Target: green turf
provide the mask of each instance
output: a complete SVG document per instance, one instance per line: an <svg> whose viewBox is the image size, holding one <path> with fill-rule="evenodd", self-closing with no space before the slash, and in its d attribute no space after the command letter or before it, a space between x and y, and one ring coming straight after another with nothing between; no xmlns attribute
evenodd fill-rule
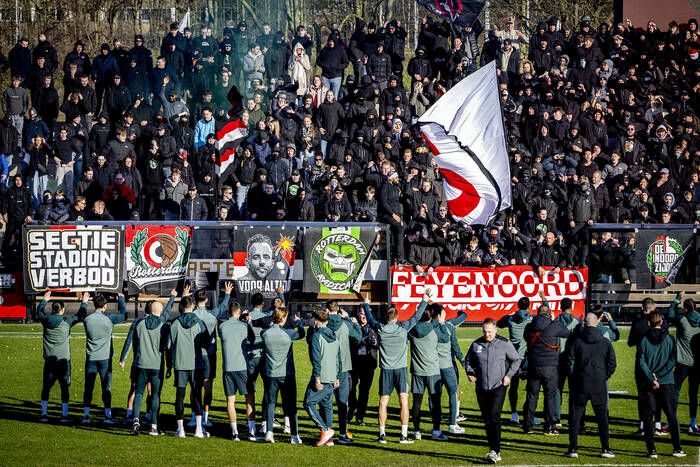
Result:
<svg viewBox="0 0 700 467"><path fill-rule="evenodd" d="M299 341L295 346L300 416L300 434L306 446L291 446L287 435L276 434L276 445L246 442L234 443L227 439L230 433L226 414L221 378L215 380L212 418L215 423L211 439L193 439L189 430L187 439L174 439L174 391L171 378L164 384L161 427L168 431L168 436L154 438L149 436L130 437L126 427L106 427L98 424L85 428L77 424L65 427L57 425L60 412L58 384L54 387L49 407L50 425L39 424L42 362L41 326L35 325L1 325L0 333L0 434L2 441L0 465L36 464L116 464L177 465L194 464L205 465L231 463L241 464L354 465L384 464L421 465L481 463L487 450L484 432L478 416L473 387L462 377L460 383L462 410L470 419L461 425L468 431L463 435L453 435L446 444L427 440L410 445L398 444L399 425L397 396L392 397L387 432L389 443L383 446L376 443L377 372L371 393L367 427L350 427L355 436L355 446L312 447L318 432L300 406L310 370L306 344ZM635 433L637 413L633 369L633 352L625 344L626 334L624 330L622 340L615 344L619 368L610 381L610 390L628 392L611 398L611 448L618 456L605 464L646 464L644 442ZM519 428L504 423L502 454L504 464L576 464L578 461L562 458L568 443L565 426L560 436L524 435ZM80 325L73 329L72 356L71 416L77 421L82 415L83 369L85 343L83 329ZM668 435L657 440L658 463L698 465L699 436L682 433L683 446L689 456L683 460L670 457L672 449ZM114 416L124 419L129 370L119 368L115 357L113 387ZM597 436L580 436L579 442L580 463L599 463L599 442ZM458 330L461 346L466 353L471 340L480 334L474 328ZM682 397L679 412L682 431L688 428L687 391ZM115 328L115 353L119 355L128 327L124 325ZM430 427L426 406L422 425L426 433ZM101 420L103 411L93 406L93 419ZM100 391L96 388L93 401L101 408ZM507 400L503 420L509 419L509 406ZM524 384L521 384L520 408L524 400ZM239 413L244 414L243 404L238 402ZM239 432L248 432L239 423ZM259 384L258 401L262 398ZM589 420L589 429L595 424Z"/></svg>

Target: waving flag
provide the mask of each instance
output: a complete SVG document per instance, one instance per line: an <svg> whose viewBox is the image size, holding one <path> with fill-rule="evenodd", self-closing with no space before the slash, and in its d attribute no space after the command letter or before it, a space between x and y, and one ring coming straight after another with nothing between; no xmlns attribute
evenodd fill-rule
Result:
<svg viewBox="0 0 700 467"><path fill-rule="evenodd" d="M236 150L243 138L247 137L247 125L240 119L227 122L216 134L216 148L219 152L219 156L216 168L216 174L219 176L225 172L228 167L233 161L235 156Z"/></svg>
<svg viewBox="0 0 700 467"><path fill-rule="evenodd" d="M421 116L418 121L422 136L432 153L444 177L444 187L449 209L454 218L468 225L485 225L494 214L511 206L510 166L506 148L503 118L501 111L495 62L492 61L454 86Z"/></svg>
<svg viewBox="0 0 700 467"><path fill-rule="evenodd" d="M485 5L485 1L473 0L417 0L418 3L426 8L432 13L463 27L470 26L474 24Z"/></svg>

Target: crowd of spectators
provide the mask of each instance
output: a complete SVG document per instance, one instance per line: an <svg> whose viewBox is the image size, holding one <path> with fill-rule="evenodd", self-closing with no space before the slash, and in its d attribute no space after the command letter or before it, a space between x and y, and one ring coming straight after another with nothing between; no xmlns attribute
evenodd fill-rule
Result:
<svg viewBox="0 0 700 467"><path fill-rule="evenodd" d="M357 20L350 38L332 29L320 51L303 25L289 38L265 25L253 32L243 20L216 39L206 24L196 33L172 23L158 50L148 50L139 34L129 48L118 39L102 45L96 57L86 52L81 39L62 58L43 33L33 43L22 37L5 58L0 54L0 71L11 70L11 85L3 91L0 130L0 176L7 187L0 208L7 226L2 252L17 244L17 228L24 222L56 223L79 220L146 220L379 221L391 225L395 262L430 270L439 265L494 267L510 264L561 267L586 265L589 254L583 227L596 223L698 223L700 219L699 124L695 111L699 78L700 39L695 18L680 26L673 21L664 32L651 20L644 28L625 23L565 25L555 18L539 23L529 37L510 20L483 33L475 28L455 28L426 16L422 19L416 51L406 52L406 31L396 19L380 25ZM512 176L513 206L482 228L459 225L449 214L440 171L412 123L456 82L494 59L497 65ZM234 163L222 174L217 174L216 132L230 119L227 93L235 84L244 96L242 118L249 132L236 151ZM606 234L597 239L593 254L618 266L628 260L634 248L634 234Z"/></svg>

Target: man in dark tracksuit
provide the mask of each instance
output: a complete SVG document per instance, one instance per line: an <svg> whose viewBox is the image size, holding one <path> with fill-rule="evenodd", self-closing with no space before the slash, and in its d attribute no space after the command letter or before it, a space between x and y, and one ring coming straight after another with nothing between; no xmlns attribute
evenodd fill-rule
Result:
<svg viewBox="0 0 700 467"><path fill-rule="evenodd" d="M70 361L70 329L83 320L87 312L87 302L89 295L83 293L83 300L76 315L69 317L64 316L65 309L62 301L57 301L52 304L52 312L48 316L44 312L45 308L51 297L51 292L47 290L37 309L37 314L43 327L43 352L44 360L43 381L41 397L41 405L42 413L40 422L48 422L48 416L47 411L49 394L53 385L58 381L61 389L62 413L61 423L69 422L68 415L71 368Z"/></svg>
<svg viewBox="0 0 700 467"><path fill-rule="evenodd" d="M205 438L210 436L202 427L202 407L201 392L204 382L204 373L203 352L210 346L210 339L206 326L194 312L195 304L192 296L184 296L180 302L180 309L181 315L171 324L166 347L169 352L166 355L168 369L165 377L170 377L173 366L175 370L175 378L176 396L175 407L177 426L175 437L180 438L186 438L183 422L184 408L184 401L188 384L190 385L193 396L191 400L196 421L195 438Z"/></svg>
<svg viewBox="0 0 700 467"><path fill-rule="evenodd" d="M148 303L149 311L145 317L137 320L132 324L123 347L120 359L120 367L124 368L126 359L132 344L134 348L134 357L132 367L132 381L135 382L133 405L133 421L131 429L131 435L138 435L141 426L139 417L144 393L148 384L150 384L151 400L151 424L150 435L157 436L164 433L157 427L160 402L160 395L164 373L163 356L163 350L167 337L168 327L164 326L169 317L177 292L172 290L167 304L164 309L162 303L155 301Z"/></svg>
<svg viewBox="0 0 700 467"><path fill-rule="evenodd" d="M610 341L606 339L598 328L598 317L593 313L589 313L585 320L585 326L576 337L569 339L564 357L565 365L560 366L560 371L566 371L570 376L569 381L571 403L570 408L569 449L564 456L577 459L577 440L588 400L590 400L598 421L598 429L601 442L601 458L613 458L614 454L609 451L609 439L607 406L607 386L606 382L614 373L616 366L615 352Z"/></svg>
<svg viewBox="0 0 700 467"><path fill-rule="evenodd" d="M656 310L656 305L653 299L647 298L642 301L641 310L642 314L637 316L633 321L630 330L627 343L629 347L637 347L637 351L642 340L645 336L649 329L649 314ZM639 434L643 434L643 406L641 398L638 398L638 412L640 423ZM655 417L655 425L657 430L661 430L660 415L660 410L657 406ZM641 394L641 389L639 385L641 379L635 378L635 382L637 385L637 394ZM668 331L669 326L667 321L663 319L662 327ZM639 373L638 360L635 360L635 374ZM677 306L672 303L671 307Z"/></svg>
<svg viewBox="0 0 700 467"><path fill-rule="evenodd" d="M513 376L518 372L521 362L520 356L511 342L497 335L497 326L495 321L489 318L485 320L482 327L483 336L472 343L465 359L465 369L470 381L476 384L476 390L477 400L485 423L489 449L486 459L492 463L500 462L501 417L502 409L506 394L506 388L510 383Z"/></svg>
<svg viewBox="0 0 700 467"><path fill-rule="evenodd" d="M569 373L567 367L564 354L565 354L567 343L567 338L559 338L559 354L560 360L558 380L558 389L554 417L556 426L561 426L562 406L562 396L566 380ZM573 308L573 302L568 297L564 297L560 302L562 313L555 319L560 322L568 329L570 333L580 324L580 320L572 314ZM571 399L569 399L569 405L571 405ZM569 410L569 416L572 414Z"/></svg>
<svg viewBox="0 0 700 467"><path fill-rule="evenodd" d="M544 435L558 435L554 425L554 416L556 401L558 378L559 350L559 337L567 338L570 333L564 325L555 320L552 312L548 306L543 305L538 308L538 315L525 327L524 338L528 346L528 379L526 387L527 395L524 407L524 431L529 434L534 433L532 428L534 415L541 385L544 390Z"/></svg>
<svg viewBox="0 0 700 467"><path fill-rule="evenodd" d="M676 341L668 332L668 328L663 326L663 317L660 312L655 311L649 314L649 329L637 348L635 378L640 389L639 397L643 411L643 418L644 434L647 450L647 458L658 458L655 448L654 439L655 432L652 422L658 405L666 415L672 440L674 457L685 457L686 453L682 450L680 442L680 430L675 408L675 400L674 369L677 354Z"/></svg>
<svg viewBox="0 0 700 467"><path fill-rule="evenodd" d="M84 400L84 417L81 423L90 424L90 408L95 382L98 374L101 380L102 398L105 409L104 424L114 424L118 423L112 418L111 409L111 390L113 349L112 342L112 333L114 325L126 321L126 307L123 293L118 294L118 314L105 314L107 302L102 293L97 293L93 299L95 311L86 317L84 321L86 340L85 379Z"/></svg>
<svg viewBox="0 0 700 467"><path fill-rule="evenodd" d="M353 345L353 368L351 374L352 386L349 398L348 420L355 418L354 423L359 426L366 426L364 419L366 412L368 402L369 392L371 388L378 360L378 337L375 331L370 327L365 313L363 309L357 311L357 319L361 334L361 340Z"/></svg>

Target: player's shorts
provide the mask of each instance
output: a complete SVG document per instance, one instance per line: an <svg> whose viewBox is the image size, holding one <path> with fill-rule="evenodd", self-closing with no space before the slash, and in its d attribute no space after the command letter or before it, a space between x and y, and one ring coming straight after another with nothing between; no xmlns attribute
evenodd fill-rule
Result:
<svg viewBox="0 0 700 467"><path fill-rule="evenodd" d="M254 394L256 390L256 382L259 375L264 374L265 359L262 356L249 359L248 375L247 386L247 392Z"/></svg>
<svg viewBox="0 0 700 467"><path fill-rule="evenodd" d="M436 394L440 392L441 379L440 375L422 376L413 374L411 378L411 390L412 394L423 394L427 388L429 394L432 395Z"/></svg>
<svg viewBox="0 0 700 467"><path fill-rule="evenodd" d="M201 369L197 370L175 370L174 385L177 388L186 388L189 382L191 388L195 386L196 377L195 375L195 371L201 371Z"/></svg>
<svg viewBox="0 0 700 467"><path fill-rule="evenodd" d="M399 369L380 369L379 388L379 395L391 395L395 389L399 393L409 393L408 376L408 372L407 368L401 368Z"/></svg>
<svg viewBox="0 0 700 467"><path fill-rule="evenodd" d="M43 380L45 386L51 386L58 381L60 385L70 386L71 370L71 365L70 360L64 360L46 359L45 362L43 372Z"/></svg>
<svg viewBox="0 0 700 467"><path fill-rule="evenodd" d="M248 395L248 373L245 369L241 371L223 371L223 380L224 392L227 397L236 395L236 393L243 395Z"/></svg>

